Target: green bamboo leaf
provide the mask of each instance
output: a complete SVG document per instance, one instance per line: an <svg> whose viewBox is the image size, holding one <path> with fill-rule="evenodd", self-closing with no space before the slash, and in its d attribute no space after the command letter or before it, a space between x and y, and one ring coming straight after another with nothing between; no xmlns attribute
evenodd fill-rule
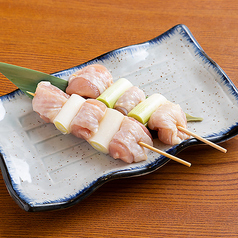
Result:
<svg viewBox="0 0 238 238"><path fill-rule="evenodd" d="M186 115L187 122L199 122L203 121L203 118L199 117L195 117L190 115L187 113L185 113Z"/></svg>
<svg viewBox="0 0 238 238"><path fill-rule="evenodd" d="M0 62L0 72L6 77L13 83L28 96L32 99L32 96L25 92L27 91L32 92L34 93L36 89L37 85L40 81L48 81L53 85L59 88L64 91L65 91L68 84L68 82L67 81L48 74L30 69L5 63Z"/></svg>

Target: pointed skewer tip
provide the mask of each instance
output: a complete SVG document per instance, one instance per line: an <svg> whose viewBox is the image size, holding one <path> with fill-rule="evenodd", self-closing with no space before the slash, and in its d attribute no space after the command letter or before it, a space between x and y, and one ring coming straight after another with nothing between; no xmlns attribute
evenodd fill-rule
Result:
<svg viewBox="0 0 238 238"><path fill-rule="evenodd" d="M177 126L178 129L182 131L191 136L192 136L197 139L203 142L208 145L209 145L218 150L224 153L228 152L227 151L226 149L206 139L186 129L180 126Z"/></svg>
<svg viewBox="0 0 238 238"><path fill-rule="evenodd" d="M188 162L177 157L167 153L163 151L149 145L143 142L138 142L138 144L147 148L164 156L175 161L184 165L188 167L191 167L191 163Z"/></svg>
<svg viewBox="0 0 238 238"><path fill-rule="evenodd" d="M28 94L34 97L36 94L28 91L26 91Z"/></svg>

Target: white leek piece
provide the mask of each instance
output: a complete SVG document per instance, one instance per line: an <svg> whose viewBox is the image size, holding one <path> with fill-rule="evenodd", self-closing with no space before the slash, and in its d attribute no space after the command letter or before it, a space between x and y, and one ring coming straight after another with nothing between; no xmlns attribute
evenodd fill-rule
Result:
<svg viewBox="0 0 238 238"><path fill-rule="evenodd" d="M105 115L100 123L99 128L99 129L96 134L93 135L88 141L91 145L93 147L97 150L106 154L110 153L109 152L109 144L115 134L119 129L123 119L124 119L124 115L118 111L110 108L107 108Z"/></svg>
<svg viewBox="0 0 238 238"><path fill-rule="evenodd" d="M59 113L58 114L55 118L53 122L57 129L61 131L64 134L69 134L70 132L70 124L74 117L75 117L79 110L82 105L86 100L82 97L78 95L74 94L71 95L71 96L63 106Z"/></svg>
<svg viewBox="0 0 238 238"><path fill-rule="evenodd" d="M148 121L153 112L160 106L166 103L167 101L167 99L162 95L158 93L154 93L156 94L153 94L149 97L140 103L129 112L127 116L132 117L139 121L140 122L145 125Z"/></svg>
<svg viewBox="0 0 238 238"><path fill-rule="evenodd" d="M127 90L134 85L128 80L124 78L120 78L113 84L102 93L97 99L98 100L104 103L107 107L112 108L114 107L114 105L120 96Z"/></svg>

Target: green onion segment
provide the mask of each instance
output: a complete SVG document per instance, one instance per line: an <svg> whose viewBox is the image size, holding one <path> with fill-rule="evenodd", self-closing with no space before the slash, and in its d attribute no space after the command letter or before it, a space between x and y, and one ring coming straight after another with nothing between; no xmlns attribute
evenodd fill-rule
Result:
<svg viewBox="0 0 238 238"><path fill-rule="evenodd" d="M145 125L148 121L153 112L160 106L167 102L167 99L162 95L158 93L154 93L156 94L153 94L146 99L140 103L128 113L128 116L134 118L140 122Z"/></svg>
<svg viewBox="0 0 238 238"><path fill-rule="evenodd" d="M104 103L107 107L112 108L114 107L114 105L120 96L127 90L134 85L128 80L124 78L120 78L113 84L102 93L97 99L98 100Z"/></svg>

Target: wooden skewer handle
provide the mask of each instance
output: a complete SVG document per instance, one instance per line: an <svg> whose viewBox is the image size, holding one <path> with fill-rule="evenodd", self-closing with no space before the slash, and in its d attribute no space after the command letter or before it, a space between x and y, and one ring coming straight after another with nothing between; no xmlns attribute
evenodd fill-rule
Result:
<svg viewBox="0 0 238 238"><path fill-rule="evenodd" d="M180 126L177 126L178 129L184 132L189 135L190 135L203 142L211 146L216 149L220 150L221 152L226 153L227 151L226 149L206 139L186 129Z"/></svg>
<svg viewBox="0 0 238 238"><path fill-rule="evenodd" d="M138 142L140 145L145 147L153 151L165 156L166 157L167 157L186 166L190 167L191 165L192 164L179 158L165 152L161 150L157 149L156 148L151 146L147 144L142 142Z"/></svg>

